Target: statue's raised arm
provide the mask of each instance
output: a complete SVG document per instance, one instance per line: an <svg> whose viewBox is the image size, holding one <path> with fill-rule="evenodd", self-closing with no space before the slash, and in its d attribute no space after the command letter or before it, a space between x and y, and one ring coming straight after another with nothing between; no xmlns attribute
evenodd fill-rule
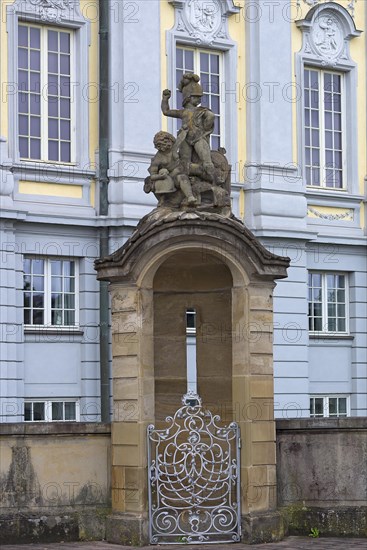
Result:
<svg viewBox="0 0 367 550"><path fill-rule="evenodd" d="M182 116L183 110L178 110L170 109L169 104L169 100L171 97L171 91L167 89L165 89L162 93L161 109L163 114L170 117L177 118L182 118Z"/></svg>

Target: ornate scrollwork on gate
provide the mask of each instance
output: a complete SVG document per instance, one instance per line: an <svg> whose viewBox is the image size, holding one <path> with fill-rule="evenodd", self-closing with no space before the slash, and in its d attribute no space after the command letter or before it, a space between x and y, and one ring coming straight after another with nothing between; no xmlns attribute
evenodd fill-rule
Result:
<svg viewBox="0 0 367 550"><path fill-rule="evenodd" d="M239 542L241 533L240 520L240 442L238 425L234 422L224 427L219 425L220 417L203 408L200 397L196 394L190 392L182 397L183 406L177 410L174 416L165 418L169 427L162 429L155 429L154 425L148 426L148 468L150 541L152 544L167 543Z"/></svg>

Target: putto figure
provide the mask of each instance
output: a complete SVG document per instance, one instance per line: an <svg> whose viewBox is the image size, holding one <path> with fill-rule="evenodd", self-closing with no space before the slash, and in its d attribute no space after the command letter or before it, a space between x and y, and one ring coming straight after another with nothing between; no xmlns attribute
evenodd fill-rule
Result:
<svg viewBox="0 0 367 550"><path fill-rule="evenodd" d="M177 153L177 142L173 135L167 132L161 131L154 136L153 144L158 151L152 160L149 170L150 178L146 178L144 189L145 192L153 191L160 200L159 204L163 202L163 195L174 192L180 188L186 198L187 205L195 206L197 201L193 194L189 178L185 173Z"/></svg>

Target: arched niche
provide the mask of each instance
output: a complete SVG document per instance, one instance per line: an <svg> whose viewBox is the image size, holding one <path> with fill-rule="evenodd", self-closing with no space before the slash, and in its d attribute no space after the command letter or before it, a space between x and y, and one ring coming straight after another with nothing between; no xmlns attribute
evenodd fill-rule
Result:
<svg viewBox="0 0 367 550"><path fill-rule="evenodd" d="M153 290L153 299L154 319L153 323L154 345L155 421L162 421L178 407L181 401L181 396L187 392L187 372L188 362L186 338L186 310L195 310L196 324L196 364L197 390L206 406L221 416L223 421L232 421L232 292L233 282L230 270L220 258L203 250L182 250L172 255L161 264L154 277Z"/></svg>

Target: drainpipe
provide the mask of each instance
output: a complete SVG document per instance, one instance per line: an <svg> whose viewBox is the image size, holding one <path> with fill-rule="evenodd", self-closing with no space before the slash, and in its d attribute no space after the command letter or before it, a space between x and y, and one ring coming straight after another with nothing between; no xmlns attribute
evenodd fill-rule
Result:
<svg viewBox="0 0 367 550"><path fill-rule="evenodd" d="M105 0L99 0L99 87L100 91L99 104L99 216L108 216L108 165L109 109L109 92L108 88L109 80L109 8L110 2ZM108 282L100 281L100 302L99 320L100 328L100 384L101 406L101 422L110 423L110 390L109 357L109 303ZM99 241L101 258L109 255L109 231L107 226L100 228Z"/></svg>

